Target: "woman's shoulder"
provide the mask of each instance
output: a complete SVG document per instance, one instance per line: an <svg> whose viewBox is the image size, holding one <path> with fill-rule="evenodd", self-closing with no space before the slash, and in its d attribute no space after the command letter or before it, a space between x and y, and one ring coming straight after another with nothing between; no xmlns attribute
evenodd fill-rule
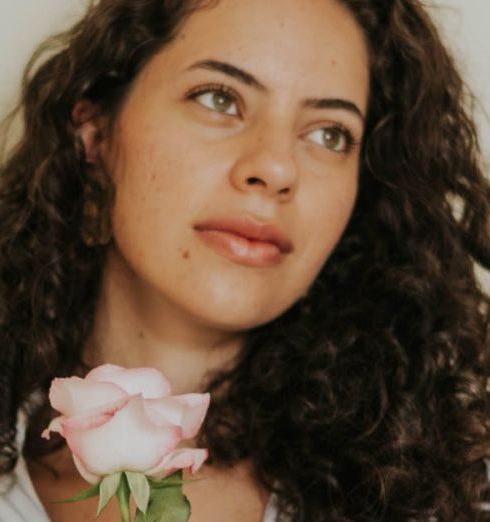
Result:
<svg viewBox="0 0 490 522"><path fill-rule="evenodd" d="M37 496L29 476L26 463L21 454L14 469L11 473L0 477L0 522L50 522L41 503ZM21 409L18 413L17 422L17 434L16 445L19 450L23 447L26 425L26 415L25 411Z"/></svg>

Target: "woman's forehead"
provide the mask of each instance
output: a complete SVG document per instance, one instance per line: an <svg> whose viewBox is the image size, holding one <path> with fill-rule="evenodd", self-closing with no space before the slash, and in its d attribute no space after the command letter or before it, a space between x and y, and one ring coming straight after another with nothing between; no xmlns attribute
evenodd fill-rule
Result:
<svg viewBox="0 0 490 522"><path fill-rule="evenodd" d="M249 72L264 85L273 89L294 86L312 96L343 94L355 99L356 104L365 108L369 79L369 62L368 51L363 32L348 9L333 0L262 0L221 0L210 7L198 9L187 19L173 43L163 50L163 64L178 72L184 71L196 63L208 60L225 62Z"/></svg>

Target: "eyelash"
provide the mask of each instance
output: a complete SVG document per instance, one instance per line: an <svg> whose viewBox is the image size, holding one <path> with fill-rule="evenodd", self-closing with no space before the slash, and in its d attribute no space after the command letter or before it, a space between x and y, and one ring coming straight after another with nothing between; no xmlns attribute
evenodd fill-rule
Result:
<svg viewBox="0 0 490 522"><path fill-rule="evenodd" d="M210 83L198 87L194 89L187 93L186 98L191 100L195 100L199 96L203 94L209 93L213 93L222 94L232 100L232 102L236 104L239 115L241 115L241 99L235 90L224 84L218 83Z"/></svg>
<svg viewBox="0 0 490 522"><path fill-rule="evenodd" d="M355 138L353 134L348 128L338 123L331 126L325 127L321 127L323 128L319 129L324 131L329 130L339 132L344 136L345 142L345 150L341 151L332 151L341 154L349 154L352 150L356 146L360 145L360 142Z"/></svg>
<svg viewBox="0 0 490 522"><path fill-rule="evenodd" d="M238 115L241 116L241 98L234 89L222 83L209 83L193 89L186 94L186 99L195 100L202 94L213 93L222 94L226 97L230 98L233 103L237 106ZM361 143L355 139L353 134L346 126L339 124L334 124L334 125L317 129L318 130L330 130L341 133L344 137L346 145L345 146L345 150L339 151L334 151L324 146L325 150L330 150L338 154L348 155L354 147L358 146ZM226 112L221 114L226 116ZM211 111L213 109L207 109Z"/></svg>

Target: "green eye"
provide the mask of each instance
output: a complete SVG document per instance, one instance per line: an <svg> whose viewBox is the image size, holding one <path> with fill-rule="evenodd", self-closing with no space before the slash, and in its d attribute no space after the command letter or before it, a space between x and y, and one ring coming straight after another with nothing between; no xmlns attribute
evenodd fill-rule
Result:
<svg viewBox="0 0 490 522"><path fill-rule="evenodd" d="M334 152L341 153L346 153L349 151L353 141L351 134L348 130L337 127L324 127L316 130L310 133L311 141L320 145Z"/></svg>
<svg viewBox="0 0 490 522"><path fill-rule="evenodd" d="M238 110L235 98L230 94L222 90L210 90L197 94L194 98L196 101L205 107L213 111L228 115L238 115Z"/></svg>

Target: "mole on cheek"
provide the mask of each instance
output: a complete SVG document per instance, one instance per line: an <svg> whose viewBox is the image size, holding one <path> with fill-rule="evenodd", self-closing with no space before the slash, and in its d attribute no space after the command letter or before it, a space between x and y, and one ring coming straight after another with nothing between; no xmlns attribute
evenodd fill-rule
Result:
<svg viewBox="0 0 490 522"><path fill-rule="evenodd" d="M189 259L190 257L190 252L187 250L185 250L182 255L183 255L184 260L185 259Z"/></svg>

